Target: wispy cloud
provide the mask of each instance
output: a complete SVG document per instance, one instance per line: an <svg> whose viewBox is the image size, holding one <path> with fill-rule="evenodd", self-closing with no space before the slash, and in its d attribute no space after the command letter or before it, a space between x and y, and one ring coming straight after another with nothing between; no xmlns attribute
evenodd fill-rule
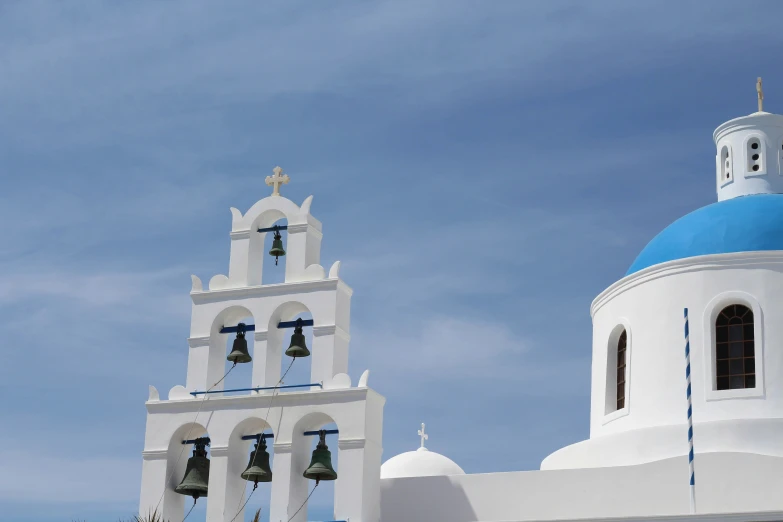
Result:
<svg viewBox="0 0 783 522"><path fill-rule="evenodd" d="M293 176L284 193L298 203L315 193L314 214L324 222L323 265L342 259L344 279L354 288L351 375L371 369L370 383L386 395L385 456L409 449L420 421L432 426L434 446L454 455L468 471L532 468L550 451L586 436L591 346L589 303L599 291L622 275L640 248L667 222L714 199L712 126L754 108L753 80L762 74L768 86L783 84L774 53L783 39L777 25L783 10L773 2L682 4L674 17L667 6L624 2L559 2L353 1L299 5L288 2L240 3L231 7L185 0L162 3L95 4L24 1L0 3L0 304L5 364L0 367L0 385L9 396L24 384L25 402L6 401L1 409L7 432L0 445L15 451L0 458L12 472L0 479L0 499L24 498L41 480L29 469L72 469L73 479L51 499L58 506L76 500L120 507L136 503L147 384L155 384L162 393L185 377L191 272L205 279L227 270L231 205L244 210L266 193L262 178L278 163ZM32 433L46 432L52 424L68 436L81 463ZM494 442L465 449L464 426L479 426L483 437ZM106 491L106 467L123 470L122 488ZM61 519L42 510L39 521Z"/></svg>

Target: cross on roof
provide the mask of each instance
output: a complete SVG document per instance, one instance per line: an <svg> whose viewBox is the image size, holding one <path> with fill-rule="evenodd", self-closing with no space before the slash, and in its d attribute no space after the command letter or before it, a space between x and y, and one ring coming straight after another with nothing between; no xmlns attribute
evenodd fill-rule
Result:
<svg viewBox="0 0 783 522"><path fill-rule="evenodd" d="M764 94L763 96L762 78L758 76L756 86L758 102L758 111L761 112L763 111L763 102Z"/></svg>
<svg viewBox="0 0 783 522"><path fill-rule="evenodd" d="M268 186L273 186L273 191L272 196L280 196L279 188L281 184L286 184L291 180L287 174L283 174L283 169L277 165L273 170L273 176L267 176L265 181Z"/></svg>
<svg viewBox="0 0 783 522"><path fill-rule="evenodd" d="M418 430L418 434L421 438L421 448L424 448L424 441L428 439L428 434L425 433L425 424L423 423L421 424L421 428L422 429Z"/></svg>

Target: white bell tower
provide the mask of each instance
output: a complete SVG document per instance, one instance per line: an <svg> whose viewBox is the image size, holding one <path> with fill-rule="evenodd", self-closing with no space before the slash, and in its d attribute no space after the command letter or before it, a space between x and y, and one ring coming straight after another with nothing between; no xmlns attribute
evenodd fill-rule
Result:
<svg viewBox="0 0 783 522"><path fill-rule="evenodd" d="M307 507L294 514L305 502L314 483L302 476L310 461L311 432L334 422L339 434L326 438L330 451L339 454L334 504L334 519L355 522L378 522L380 517L380 475L384 397L367 387L367 371L360 377L357 388L352 386L348 370L351 288L339 277L340 261L335 262L327 273L320 263L321 223L310 214L312 195L300 206L280 195L280 186L290 180L278 166L266 180L274 192L254 205L244 214L232 207L231 249L228 275L214 275L205 290L200 279L192 275L192 311L186 384L174 386L164 400L151 385L145 438L140 506L141 516L156 510L167 520L182 520L186 497L176 493L193 446L182 442L205 436L210 438L208 496L197 501L207 503L207 522L244 521L243 514L236 512L247 484L240 476L247 464L251 449L249 437L265 431L273 436L271 505L267 507L272 522L307 521ZM307 387L280 389L284 353L283 342L292 333L290 320L308 311L312 317L311 377ZM248 334L253 336L252 382L238 391L224 390L222 379L232 366L226 359L230 330L246 317L253 317ZM285 282L263 285L264 238L282 218L288 222L278 228L287 239L280 269L285 269Z"/></svg>
<svg viewBox="0 0 783 522"><path fill-rule="evenodd" d="M783 193L783 116L763 111L763 94L761 78L758 78L756 86L758 102L758 112L731 120L720 125L714 132L714 139L717 148L716 159L716 173L718 201L754 194L774 194Z"/></svg>

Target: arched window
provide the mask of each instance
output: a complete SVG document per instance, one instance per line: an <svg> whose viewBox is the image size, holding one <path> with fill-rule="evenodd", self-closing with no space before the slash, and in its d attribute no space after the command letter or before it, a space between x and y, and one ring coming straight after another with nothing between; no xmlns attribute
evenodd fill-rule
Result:
<svg viewBox="0 0 783 522"><path fill-rule="evenodd" d="M719 161L720 161L719 178L719 184L723 184L729 182L731 179L731 158L730 149L728 145L724 145L721 149Z"/></svg>
<svg viewBox="0 0 783 522"><path fill-rule="evenodd" d="M765 161L762 141L757 137L752 137L747 142L746 156L747 164L747 174L764 174L766 171L765 166Z"/></svg>
<svg viewBox="0 0 783 522"><path fill-rule="evenodd" d="M754 323L753 313L751 309L743 305L736 304L725 307L716 318L716 381L718 390L752 388L756 387L755 364Z"/></svg>
<svg viewBox="0 0 783 522"><path fill-rule="evenodd" d="M618 340L617 349L616 380L616 409L621 411L625 406L625 391L626 375L625 376L626 367L627 332L623 330Z"/></svg>

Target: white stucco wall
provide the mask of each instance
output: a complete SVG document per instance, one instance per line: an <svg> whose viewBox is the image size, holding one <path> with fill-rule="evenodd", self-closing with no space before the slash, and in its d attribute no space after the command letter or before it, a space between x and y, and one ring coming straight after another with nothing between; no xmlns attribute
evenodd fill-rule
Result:
<svg viewBox="0 0 783 522"><path fill-rule="evenodd" d="M538 471L387 479L381 479L381 522L405 522L544 521L613 518L617 520L628 520L634 517L654 517L655 521L689 513L688 466L686 458L682 457L643 465L608 468ZM706 518L710 520L783 520L779 512L783 511L783 458L744 454L710 454L696 459L696 492L698 513L721 513L720 517ZM745 515L734 518L724 515L757 511L759 515Z"/></svg>
<svg viewBox="0 0 783 522"><path fill-rule="evenodd" d="M632 465L683 455L687 452L683 308L689 308L693 401L694 439L696 453L717 452L745 452L783 457L783 340L783 299L783 251L704 256L669 262L651 267L620 280L597 297L593 304L593 348L590 439L562 449L547 457L541 467L547 469ZM728 304L744 304L754 310L757 384L755 389L716 391L713 378L714 318ZM618 412L607 411L607 395L614 396L613 378L607 379L607 367L614 372L614 361L607 362L618 328L628 330L626 408Z"/></svg>

